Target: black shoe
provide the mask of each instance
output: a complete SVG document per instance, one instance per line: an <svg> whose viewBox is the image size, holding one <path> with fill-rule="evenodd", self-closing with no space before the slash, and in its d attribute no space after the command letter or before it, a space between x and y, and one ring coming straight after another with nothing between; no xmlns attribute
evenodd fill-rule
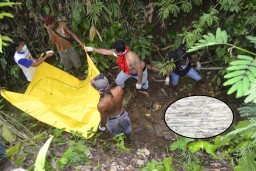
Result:
<svg viewBox="0 0 256 171"><path fill-rule="evenodd" d="M126 137L125 141L127 142L125 143L131 144L132 140L132 133L127 134L125 135Z"/></svg>

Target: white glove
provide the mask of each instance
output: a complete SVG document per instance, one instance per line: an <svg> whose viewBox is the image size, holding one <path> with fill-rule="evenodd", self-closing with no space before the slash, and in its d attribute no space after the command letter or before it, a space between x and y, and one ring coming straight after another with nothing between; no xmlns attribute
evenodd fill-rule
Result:
<svg viewBox="0 0 256 171"><path fill-rule="evenodd" d="M55 53L51 50L47 51L46 50L46 54L53 53Z"/></svg>
<svg viewBox="0 0 256 171"><path fill-rule="evenodd" d="M165 85L169 85L170 83L170 79L171 78L167 77L166 76Z"/></svg>
<svg viewBox="0 0 256 171"><path fill-rule="evenodd" d="M141 89L142 87L142 85L137 83L136 84L136 89Z"/></svg>
<svg viewBox="0 0 256 171"><path fill-rule="evenodd" d="M103 126L102 128L99 124L99 130L104 131L107 129Z"/></svg>
<svg viewBox="0 0 256 171"><path fill-rule="evenodd" d="M86 47L86 51L88 52L92 52L94 48L92 47Z"/></svg>
<svg viewBox="0 0 256 171"><path fill-rule="evenodd" d="M199 71L201 68L201 64L198 60L196 63L196 67Z"/></svg>

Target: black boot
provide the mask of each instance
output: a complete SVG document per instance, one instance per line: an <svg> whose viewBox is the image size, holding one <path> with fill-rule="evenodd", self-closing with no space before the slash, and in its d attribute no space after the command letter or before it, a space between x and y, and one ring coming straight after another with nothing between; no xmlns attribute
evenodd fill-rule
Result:
<svg viewBox="0 0 256 171"><path fill-rule="evenodd" d="M125 134L126 138L126 141L129 145L132 141L132 133L130 132L129 134Z"/></svg>

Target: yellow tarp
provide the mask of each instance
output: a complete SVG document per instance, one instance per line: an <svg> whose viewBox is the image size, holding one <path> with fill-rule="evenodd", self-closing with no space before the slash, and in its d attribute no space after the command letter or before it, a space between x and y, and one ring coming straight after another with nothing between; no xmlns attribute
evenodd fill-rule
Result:
<svg viewBox="0 0 256 171"><path fill-rule="evenodd" d="M88 68L88 76L86 80L82 81L55 67L46 63L42 63L37 69L32 81L24 94L7 91L2 91L1 95L15 106L35 118L43 122L58 128L65 128L69 132L70 130L82 132L84 137L89 138L94 134L88 135L87 133L92 127L94 132L97 130L100 119L100 115L97 109L97 105L99 98L99 94L90 84L90 80L100 73L87 54Z"/></svg>

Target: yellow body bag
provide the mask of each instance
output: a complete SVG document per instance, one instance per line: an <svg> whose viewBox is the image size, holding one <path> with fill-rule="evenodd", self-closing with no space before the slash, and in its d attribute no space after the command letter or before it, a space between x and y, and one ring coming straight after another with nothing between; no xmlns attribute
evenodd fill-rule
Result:
<svg viewBox="0 0 256 171"><path fill-rule="evenodd" d="M88 75L86 79L82 81L55 67L46 63L42 63L37 69L35 74L25 93L24 94L7 91L2 91L1 95L12 104L23 111L42 122L46 123L57 128L67 128L64 130L69 132L72 130L81 132L85 138L89 138L94 134L91 132L96 132L100 121L100 115L97 109L97 104L99 100L99 94L90 84L91 79L100 73L93 63L87 53L86 53L88 64Z"/></svg>

